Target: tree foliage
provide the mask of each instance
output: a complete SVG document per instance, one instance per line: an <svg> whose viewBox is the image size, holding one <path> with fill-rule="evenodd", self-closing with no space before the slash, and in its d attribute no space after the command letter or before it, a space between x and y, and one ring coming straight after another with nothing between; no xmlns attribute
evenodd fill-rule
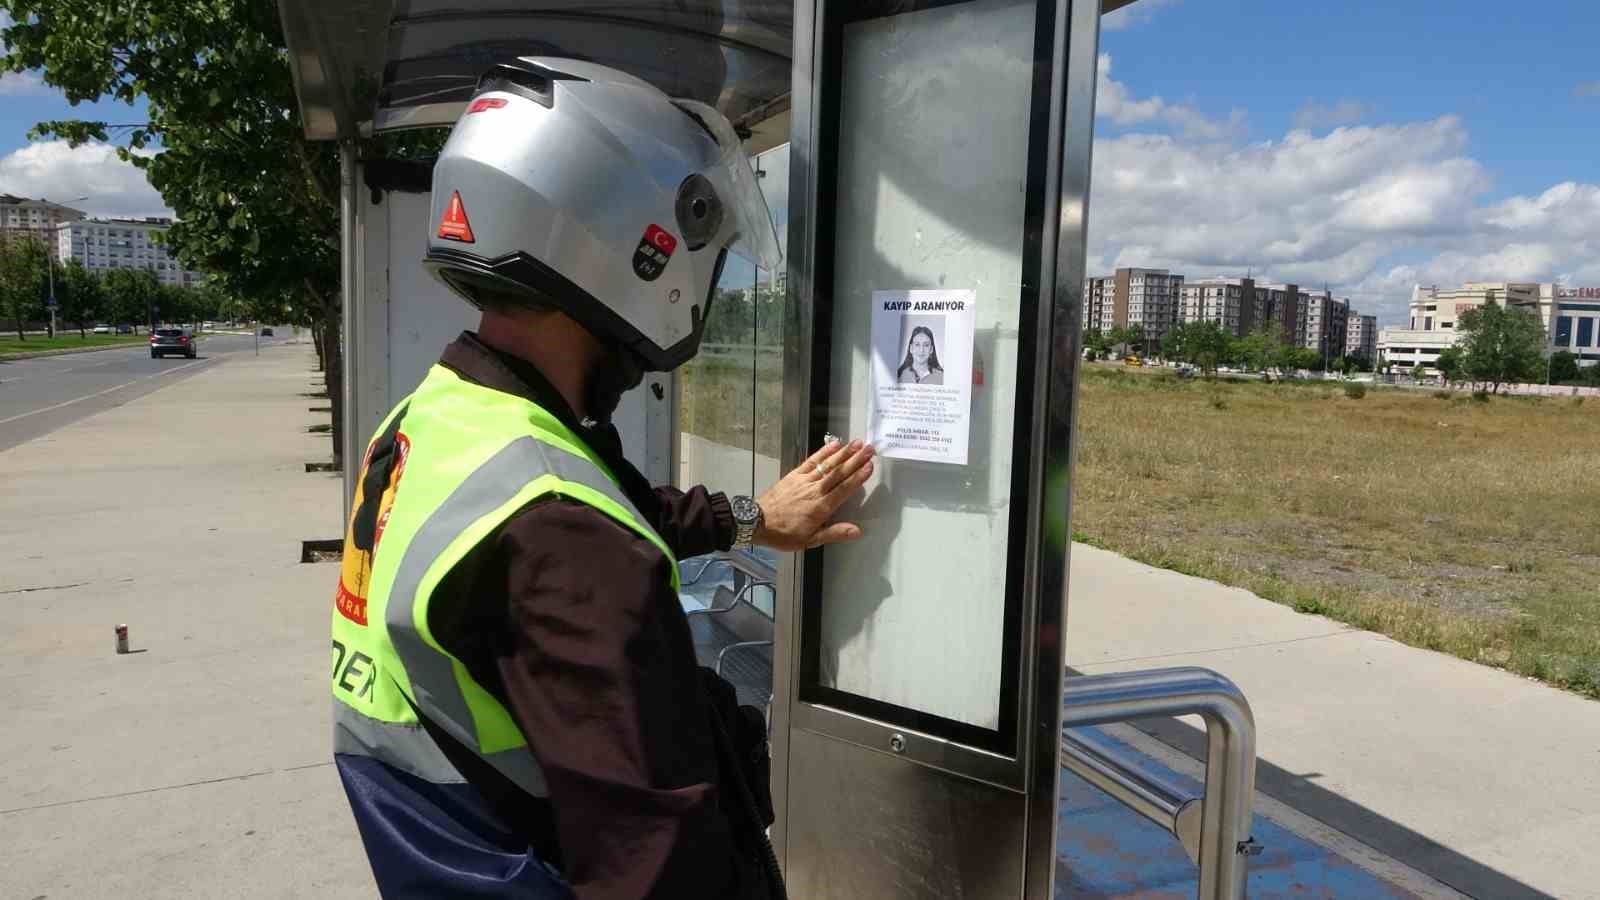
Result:
<svg viewBox="0 0 1600 900"><path fill-rule="evenodd" d="M47 256L43 244L28 234L10 234L0 231L0 311L13 326L19 339L26 340L24 326L26 322L37 321L44 316L45 309L44 301L47 276L46 265Z"/></svg>
<svg viewBox="0 0 1600 900"><path fill-rule="evenodd" d="M337 325L340 281L337 149L304 139L275 3L254 0L144 0L112 5L99 0L0 0L16 22L0 36L10 53L0 57L0 70L42 69L44 82L61 89L72 104L111 98L130 103L141 97L147 101L148 121L131 126L85 121L42 122L34 134L63 137L73 143L119 139L120 157L140 168L179 218L164 239L185 269L211 271L232 296L269 298L292 304L296 318L311 324L329 361L324 372L334 409L334 454L339 455L341 427Z"/></svg>
<svg viewBox="0 0 1600 900"><path fill-rule="evenodd" d="M1491 393L1497 393L1501 384L1534 380L1542 374L1545 337L1543 327L1535 316L1524 310L1505 307L1492 301L1467 311L1460 316L1457 327L1465 372L1475 381L1491 385Z"/></svg>
<svg viewBox="0 0 1600 900"><path fill-rule="evenodd" d="M1578 380L1580 374L1577 356L1569 351L1560 351L1551 355L1548 361L1548 381L1553 384L1564 384Z"/></svg>
<svg viewBox="0 0 1600 900"><path fill-rule="evenodd" d="M1214 374L1219 363L1230 360L1231 338L1218 324L1208 321L1198 321L1178 324L1163 338L1161 351L1169 359L1196 364L1207 374Z"/></svg>

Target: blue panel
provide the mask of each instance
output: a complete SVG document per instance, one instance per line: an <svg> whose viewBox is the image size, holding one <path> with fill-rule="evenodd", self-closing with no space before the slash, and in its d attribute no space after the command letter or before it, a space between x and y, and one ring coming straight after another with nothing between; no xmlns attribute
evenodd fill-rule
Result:
<svg viewBox="0 0 1600 900"><path fill-rule="evenodd" d="M1555 338L1555 345L1563 347L1571 346L1572 326L1572 317L1566 316L1561 316L1556 319Z"/></svg>
<svg viewBox="0 0 1600 900"><path fill-rule="evenodd" d="M1593 346L1593 336L1595 319L1591 317L1582 317L1577 320L1578 327L1576 344L1580 347L1588 347Z"/></svg>
<svg viewBox="0 0 1600 900"><path fill-rule="evenodd" d="M1074 775L1064 772L1058 813L1056 898L1078 900L1097 898L1152 898L1182 900L1195 897L1199 872L1174 837ZM1248 894L1253 899L1319 897L1376 900L1408 898L1414 895L1382 880L1323 847L1257 815L1251 834L1266 849L1249 863ZM1109 745L1165 780L1198 795L1202 787L1102 733L1094 736L1096 744Z"/></svg>

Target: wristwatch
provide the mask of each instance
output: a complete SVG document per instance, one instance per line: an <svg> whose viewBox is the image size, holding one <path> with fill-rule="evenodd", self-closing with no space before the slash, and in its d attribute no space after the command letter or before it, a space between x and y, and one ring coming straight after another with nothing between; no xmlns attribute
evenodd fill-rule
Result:
<svg viewBox="0 0 1600 900"><path fill-rule="evenodd" d="M733 549L747 551L751 549L754 536L764 520L763 512L758 502L749 496L734 496L729 503L736 528Z"/></svg>

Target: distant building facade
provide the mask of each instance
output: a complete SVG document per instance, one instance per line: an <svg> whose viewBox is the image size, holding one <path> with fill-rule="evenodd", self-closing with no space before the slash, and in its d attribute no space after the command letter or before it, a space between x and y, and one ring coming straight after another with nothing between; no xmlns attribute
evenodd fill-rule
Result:
<svg viewBox="0 0 1600 900"><path fill-rule="evenodd" d="M1184 276L1161 269L1135 268L1120 268L1111 276L1090 277L1085 280L1083 311L1083 325L1086 330L1095 329L1106 332L1115 327L1141 326L1147 348L1158 344L1176 323Z"/></svg>
<svg viewBox="0 0 1600 900"><path fill-rule="evenodd" d="M1348 317L1348 323L1344 354L1348 357L1359 357L1371 363L1377 360L1377 327L1375 315L1364 315L1351 311Z"/></svg>
<svg viewBox="0 0 1600 900"><path fill-rule="evenodd" d="M63 205L6 194L0 194L0 234L27 234L46 242L60 224L85 219L85 213Z"/></svg>
<svg viewBox="0 0 1600 900"><path fill-rule="evenodd" d="M64 222L56 228L55 250L57 259L63 263L75 259L91 272L102 276L114 269L149 270L164 284L192 287L204 278L203 273L184 269L155 238L169 228L172 220L163 218L88 220Z"/></svg>
<svg viewBox="0 0 1600 900"><path fill-rule="evenodd" d="M1492 302L1524 311L1538 320L1547 337L1546 352L1567 351L1577 355L1581 366L1600 362L1600 288L1568 286L1554 283L1500 282L1469 282L1455 288L1417 285L1413 289L1406 327L1383 328L1376 344L1381 360L1408 369L1420 363L1434 373L1438 354L1457 343L1461 317L1468 311Z"/></svg>
<svg viewBox="0 0 1600 900"><path fill-rule="evenodd" d="M1350 306L1348 299L1335 299L1325 290L1321 295L1302 292L1297 327L1300 346L1316 351L1327 359L1344 355L1348 337Z"/></svg>

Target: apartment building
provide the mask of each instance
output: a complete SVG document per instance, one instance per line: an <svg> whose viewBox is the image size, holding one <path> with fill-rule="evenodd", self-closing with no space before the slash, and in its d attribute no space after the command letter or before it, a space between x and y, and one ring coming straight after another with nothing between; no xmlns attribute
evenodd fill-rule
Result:
<svg viewBox="0 0 1600 900"><path fill-rule="evenodd" d="M1305 338L1302 326L1301 308L1310 298L1294 284L1257 284L1248 317L1248 325L1242 324L1242 334L1252 332L1271 323L1276 323L1281 337L1285 343L1303 346Z"/></svg>
<svg viewBox="0 0 1600 900"><path fill-rule="evenodd" d="M1242 336L1250 330L1248 323L1253 323L1253 312L1255 300L1255 283L1251 278L1213 277L1184 282L1179 289L1177 321L1181 323L1204 322L1214 323L1233 336Z"/></svg>
<svg viewBox="0 0 1600 900"><path fill-rule="evenodd" d="M85 219L85 213L63 205L6 194L0 194L0 233L27 233L46 241L58 226L64 223Z"/></svg>
<svg viewBox="0 0 1600 900"><path fill-rule="evenodd" d="M1300 293L1297 332L1299 346L1316 351L1327 359L1344 354L1348 336L1350 307L1348 299L1334 299L1327 290L1320 294Z"/></svg>
<svg viewBox="0 0 1600 900"><path fill-rule="evenodd" d="M1353 310L1349 313L1344 355L1348 357L1359 357L1370 362L1376 361L1377 339L1376 315L1363 315Z"/></svg>
<svg viewBox="0 0 1600 900"><path fill-rule="evenodd" d="M66 222L56 228L56 256L62 263L75 259L96 275L102 275L113 269L151 270L162 283L186 287L193 286L203 278L203 273L185 270L155 238L171 225L171 220L163 218L87 220Z"/></svg>
<svg viewBox="0 0 1600 900"><path fill-rule="evenodd" d="M1083 312L1084 329L1098 329L1104 332L1114 328L1136 325L1142 326L1146 346L1152 346L1160 342L1176 323L1184 277L1164 269L1120 268L1111 276L1092 277L1085 280Z"/></svg>

